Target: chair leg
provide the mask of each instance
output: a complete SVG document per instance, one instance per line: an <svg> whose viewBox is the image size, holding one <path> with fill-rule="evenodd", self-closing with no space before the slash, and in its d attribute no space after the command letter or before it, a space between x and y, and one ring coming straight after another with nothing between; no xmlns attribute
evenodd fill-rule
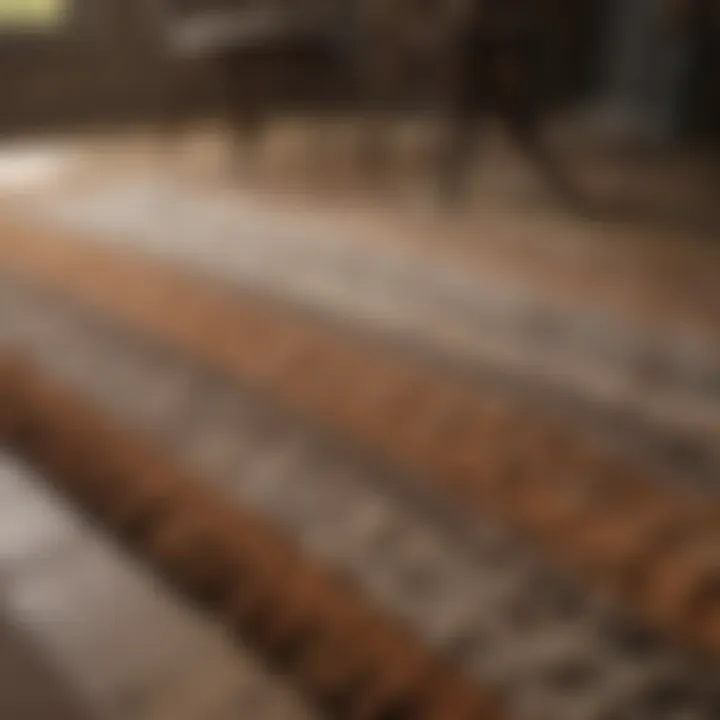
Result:
<svg viewBox="0 0 720 720"><path fill-rule="evenodd" d="M466 204L469 198L471 171L478 152L480 139L478 124L479 119L477 113L471 112L455 111L443 134L436 173L438 199L442 206L448 209L455 209Z"/></svg>
<svg viewBox="0 0 720 720"><path fill-rule="evenodd" d="M571 177L563 163L544 138L539 120L515 116L505 118L512 138L523 154L555 194L574 211L585 213L589 210L588 199L578 186L577 181Z"/></svg>

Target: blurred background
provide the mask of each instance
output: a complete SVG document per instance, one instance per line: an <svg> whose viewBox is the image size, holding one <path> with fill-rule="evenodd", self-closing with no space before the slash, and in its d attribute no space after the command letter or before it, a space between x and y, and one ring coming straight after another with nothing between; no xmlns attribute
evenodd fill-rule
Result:
<svg viewBox="0 0 720 720"><path fill-rule="evenodd" d="M350 579L357 591L479 687L496 692L507 717L534 720L714 720L720 716L717 494L720 483L720 1L698 0L0 0L0 356L16 353L200 475L230 506L237 501L271 522L314 560ZM254 652L126 552L9 449L0 453L0 720L305 718L338 717L415 718L414 714L327 712L258 660ZM476 514L449 481L466 466L524 507L515 525L490 502ZM380 432L365 438L340 407L364 408L376 401ZM532 513L559 520L550 546L527 529ZM615 594L587 579L606 572L635 589ZM601 528L572 557L578 527ZM587 514L568 530L561 524L570 507ZM280 368L275 385L254 367ZM418 372L439 383L428 396Z"/></svg>
<svg viewBox="0 0 720 720"><path fill-rule="evenodd" d="M433 166L427 139L406 139L413 132L396 126L415 125L415 135L452 135L454 115L471 74L458 69L473 64L466 48L472 45L470 7L482 7L487 71L482 92L483 120L523 96L555 140L557 155L602 196L602 204L628 212L665 213L698 225L711 222L715 203L706 185L717 185L713 160L719 132L717 7L711 0L611 2L607 0L483 3L455 0L374 2L313 0L300 6L279 0L256 2L225 1L9 1L3 4L0 50L5 91L0 130L13 135L106 128L173 126L182 120L210 123L229 119L253 147L277 125L291 125L295 134L320 135L333 164L343 165L339 148L327 149L330 130L358 124L364 116L382 116L393 126L384 133L395 154ZM512 66L526 76L523 86L510 91ZM378 138L359 155L382 154ZM306 137L312 164L317 164L316 144ZM418 173L406 168L405 184Z"/></svg>

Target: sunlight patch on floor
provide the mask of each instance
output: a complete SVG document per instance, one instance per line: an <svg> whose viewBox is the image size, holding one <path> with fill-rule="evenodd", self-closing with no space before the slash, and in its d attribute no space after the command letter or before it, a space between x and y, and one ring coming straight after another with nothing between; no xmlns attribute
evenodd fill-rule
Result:
<svg viewBox="0 0 720 720"><path fill-rule="evenodd" d="M9 143L0 146L0 191L21 192L39 190L53 185L61 179L74 164L72 154L68 148L55 145L30 145L15 143Z"/></svg>

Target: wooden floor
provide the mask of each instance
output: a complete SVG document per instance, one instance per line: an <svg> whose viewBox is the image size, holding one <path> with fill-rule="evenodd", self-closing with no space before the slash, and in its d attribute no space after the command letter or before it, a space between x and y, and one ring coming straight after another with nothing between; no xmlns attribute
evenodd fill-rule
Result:
<svg viewBox="0 0 720 720"><path fill-rule="evenodd" d="M25 720L89 720L92 716L85 705L58 675L55 669L49 666L42 652L30 642L22 630L4 618L0 622L0 718L21 718Z"/></svg>
<svg viewBox="0 0 720 720"><path fill-rule="evenodd" d="M0 162L0 197L4 224L11 204L40 238L37 222L52 234L82 237L90 254L110 250L159 260L161 264L240 294L248 289L285 307L302 308L305 322L357 332L377 348L393 337L418 360L443 358L442 371L471 368L492 378L527 375L538 387L553 384L552 397L580 395L594 417L605 413L630 445L639 437L626 429L648 429L648 453L666 465L666 437L697 436L699 448L710 447L707 473L716 492L720 475L720 293L717 288L720 252L697 233L668 226L657 234L652 225L586 223L545 205L517 204L492 193L462 220L338 196L330 203L329 194L232 188L200 138L196 156L176 178L139 142L82 148L54 146L17 154L16 162ZM91 321L76 305L31 281L24 288L11 264L23 234L13 234L16 211L0 242L0 345L36 355L47 366L127 412L127 424L171 437L178 455L195 453L210 468L227 464L226 486L236 488L241 452L251 457L266 443L267 459L247 464L247 492L266 513L284 517L317 555L362 579L398 615L412 617L413 602L424 600L410 582L405 596L392 583L403 579L403 555L369 539L386 516L400 547L437 581L434 600L417 612L418 626L448 642L452 613L439 610L462 599L468 619L457 636L501 630L487 667L477 660L479 677L497 675L517 702L521 719L625 717L599 712L603 702L618 711L641 706L644 691L616 690L632 676L657 687L650 666L665 663L665 650L624 674L625 650L605 655L605 616L588 603L569 632L578 654L619 674L573 698L549 691L548 716L536 699L522 707L525 677L543 678L566 628L556 621L514 634L480 601L489 588L518 586L518 597L532 606L537 588L551 583L497 579L460 540L400 498L389 499L351 453L338 470L315 435L287 441L287 453L270 445L266 425L243 440L247 401L179 355L163 367L161 350L130 342L109 320ZM54 495L27 469L0 454L0 720L230 720L239 717L297 720L315 718L313 711L208 620L196 614ZM497 572L511 578L536 568L536 558L516 560L508 554ZM694 718L715 718L704 679ZM693 663L667 655L689 679L698 676ZM442 551L426 552L436 537ZM287 484L272 480L287 469ZM591 430L577 421L577 433Z"/></svg>
<svg viewBox="0 0 720 720"><path fill-rule="evenodd" d="M0 608L0 718L7 720L229 720L240 716L289 720L311 720L315 716L279 682L271 678L212 622L193 610L144 568L122 552L43 483L42 479L6 455L0 455Z"/></svg>
<svg viewBox="0 0 720 720"><path fill-rule="evenodd" d="M497 148L489 151L488 165L493 171L478 191L476 205L457 217L410 209L397 195L373 202L355 193L320 193L317 187L293 192L290 180L271 189L230 184L223 161L221 136L200 133L168 156L153 138L134 137L58 148L46 155L45 180L36 182L11 208L48 229L81 233L93 243L136 251L208 277L226 286L250 289L393 340L414 352L427 352L472 372L485 368L549 387L574 403L578 399L602 410L606 429L615 435L637 438L624 422L629 418L657 429L671 455L678 445L664 441L668 433L681 437L682 453L717 476L720 460L716 431L720 424L720 293L717 286L720 246L670 226L660 233L646 223L601 223L574 216L555 206ZM655 166L656 205L671 191L673 181L703 188L701 171L686 158L634 162L639 193L648 195L647 176ZM28 156L27 171L42 174L42 153ZM15 240L0 244L13 254ZM685 185L677 195L689 195Z"/></svg>

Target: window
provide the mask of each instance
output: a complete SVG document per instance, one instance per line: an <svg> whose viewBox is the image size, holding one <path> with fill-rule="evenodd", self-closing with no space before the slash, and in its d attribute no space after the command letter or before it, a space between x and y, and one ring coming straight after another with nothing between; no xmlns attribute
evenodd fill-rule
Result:
<svg viewBox="0 0 720 720"><path fill-rule="evenodd" d="M55 28L64 23L68 17L70 4L68 0L0 0L0 29L22 29L38 30Z"/></svg>

